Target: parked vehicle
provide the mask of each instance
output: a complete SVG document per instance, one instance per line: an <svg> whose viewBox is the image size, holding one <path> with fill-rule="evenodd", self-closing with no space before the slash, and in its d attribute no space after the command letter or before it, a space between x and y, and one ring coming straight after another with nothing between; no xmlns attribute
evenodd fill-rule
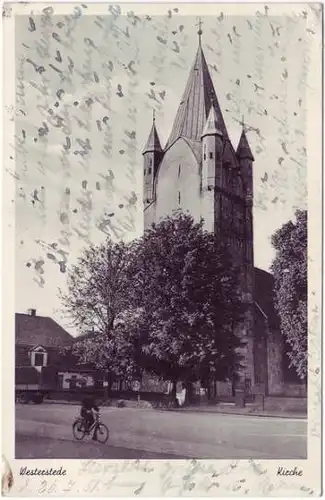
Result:
<svg viewBox="0 0 325 500"><path fill-rule="evenodd" d="M57 371L52 367L41 367L39 371L34 366L17 366L15 372L15 398L16 402L27 404L31 401L36 404L42 403L45 396L55 387L57 376Z"/></svg>

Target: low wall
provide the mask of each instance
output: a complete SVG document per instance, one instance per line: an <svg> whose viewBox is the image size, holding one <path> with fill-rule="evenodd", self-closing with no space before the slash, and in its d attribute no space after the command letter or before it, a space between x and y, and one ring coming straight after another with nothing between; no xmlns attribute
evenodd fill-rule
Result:
<svg viewBox="0 0 325 500"><path fill-rule="evenodd" d="M48 399L52 400L73 401L81 401L86 397L92 396L95 400L113 399L137 400L140 393L140 400L150 401L154 401L161 400L164 396L164 394L159 392L146 392L142 391L139 393L130 390L128 391L105 391L102 389L98 390L94 390L82 391L78 390L74 391L73 390L51 391L48 396Z"/></svg>
<svg viewBox="0 0 325 500"><path fill-rule="evenodd" d="M307 414L308 403L308 399L305 397L288 397L282 396L284 397L266 397L264 401L264 410L274 410L286 412L300 412L298 413L304 412Z"/></svg>

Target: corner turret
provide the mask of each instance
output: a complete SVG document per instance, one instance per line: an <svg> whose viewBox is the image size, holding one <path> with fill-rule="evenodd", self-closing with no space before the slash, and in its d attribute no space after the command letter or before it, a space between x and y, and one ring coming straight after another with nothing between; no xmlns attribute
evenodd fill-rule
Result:
<svg viewBox="0 0 325 500"><path fill-rule="evenodd" d="M152 202L154 198L154 181L158 166L163 156L163 152L158 134L155 123L155 114L153 114L153 122L151 130L147 141L142 153L144 160L143 164L144 172L144 182L143 201L145 206Z"/></svg>
<svg viewBox="0 0 325 500"><path fill-rule="evenodd" d="M247 299L252 302L253 298L254 278L254 263L253 240L253 164L254 158L246 136L244 121L243 124L243 128L237 149L236 154L239 164L241 176L244 186L245 208L245 257L244 261L245 277L245 291L247 294Z"/></svg>
<svg viewBox="0 0 325 500"><path fill-rule="evenodd" d="M221 165L223 146L223 135L220 128L216 111L212 101L211 107L202 135L202 190L213 190L216 184L219 184L218 179L221 180Z"/></svg>
<svg viewBox="0 0 325 500"><path fill-rule="evenodd" d="M246 136L245 129L243 128L239 143L237 149L236 154L238 159L241 160L247 159L253 161L254 161L254 158L252 153Z"/></svg>
<svg viewBox="0 0 325 500"><path fill-rule="evenodd" d="M253 194L253 182L252 165L254 158L246 136L244 124L243 129L239 142L236 153L239 162L242 178L244 183L246 202L252 202Z"/></svg>

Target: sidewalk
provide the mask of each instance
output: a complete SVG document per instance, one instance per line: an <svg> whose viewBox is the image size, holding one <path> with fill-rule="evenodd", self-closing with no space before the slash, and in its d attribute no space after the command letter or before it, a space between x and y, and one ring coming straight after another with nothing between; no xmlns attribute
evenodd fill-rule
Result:
<svg viewBox="0 0 325 500"><path fill-rule="evenodd" d="M235 404L226 404L221 403L214 405L198 405L188 406L176 409L175 411L199 412L208 413L230 414L237 415L255 416L264 417L269 417L286 418L307 419L307 413L300 410L294 411L285 411L269 409L262 409L252 404L248 404L243 408L236 407Z"/></svg>
<svg viewBox="0 0 325 500"><path fill-rule="evenodd" d="M240 408L231 403L220 403L215 405L193 405L162 411L190 412L200 413L213 413L235 415L251 416L298 419L307 419L307 413L300 410L295 411L268 409L263 410L255 405L251 404L247 404L244 408ZM75 401L55 400L44 400L44 403L49 404L63 404L80 406L80 402ZM125 408L137 408L137 402L125 400ZM145 408L141 404L141 409L151 409L149 405ZM116 408L116 404L113 404L109 407Z"/></svg>

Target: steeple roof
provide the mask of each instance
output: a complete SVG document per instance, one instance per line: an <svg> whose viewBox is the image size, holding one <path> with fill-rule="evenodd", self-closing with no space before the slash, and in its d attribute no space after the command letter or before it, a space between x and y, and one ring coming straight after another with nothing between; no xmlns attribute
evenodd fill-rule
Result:
<svg viewBox="0 0 325 500"><path fill-rule="evenodd" d="M159 138L156 128L155 123L155 119L153 119L153 122L151 130L146 144L142 154L143 154L147 152L162 152L162 149Z"/></svg>
<svg viewBox="0 0 325 500"><path fill-rule="evenodd" d="M216 111L212 103L211 107L205 126L203 130L202 137L209 135L217 135L221 136L223 135L220 129L220 128Z"/></svg>
<svg viewBox="0 0 325 500"><path fill-rule="evenodd" d="M249 145L246 135L245 130L243 129L239 142L236 153L237 157L241 159L249 159L253 161L254 161L254 158Z"/></svg>
<svg viewBox="0 0 325 500"><path fill-rule="evenodd" d="M213 84L200 42L196 55L179 108L178 109L171 133L166 145L166 149L176 140L180 137L183 136L193 141L200 141L206 122L211 105L211 102L218 118L219 127L224 137L228 139L228 135Z"/></svg>

